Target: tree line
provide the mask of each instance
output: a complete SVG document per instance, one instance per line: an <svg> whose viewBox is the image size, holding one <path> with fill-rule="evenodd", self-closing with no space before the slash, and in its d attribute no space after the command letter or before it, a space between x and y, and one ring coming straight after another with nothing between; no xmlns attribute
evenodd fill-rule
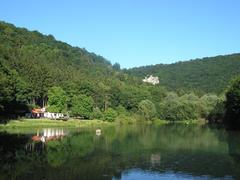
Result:
<svg viewBox="0 0 240 180"><path fill-rule="evenodd" d="M161 84L166 87L170 90L179 91L183 90L188 91L193 91L197 94L202 95L206 93L212 93L221 94L225 89L231 79L236 76L240 74L240 54L233 54L229 55L225 55L213 57L198 59L170 64L161 64L139 67L134 68L125 70L126 73L142 78L148 75L158 76Z"/></svg>
<svg viewBox="0 0 240 180"><path fill-rule="evenodd" d="M44 35L36 31L29 31L23 28L17 28L13 25L4 22L0 22L0 111L1 121L5 118L14 118L22 116L33 108L46 106L48 111L68 113L74 117L79 117L87 119L93 119L93 118L113 121L118 117L123 120L140 119L150 120L157 119L162 119L172 121L201 119L199 118L208 119L212 122L226 122L221 119L233 119L239 122L239 115L234 116L229 114L234 114L239 109L238 105L234 106L229 102L236 101L239 105L238 92L239 86L233 84L229 87L225 96L224 90L216 95L214 92L207 93L200 87L198 92L194 89L178 88L171 90L162 83L160 75L160 85L153 86L152 84L143 83L141 78L136 77L123 71L118 63L112 65L109 61L98 55L89 52L83 48L73 47L63 42L58 41L51 35ZM192 72L192 77L197 75L198 79L191 79L196 84L201 83L201 79L208 79ZM222 65L216 65L216 69L226 65L220 61L215 61ZM212 81L207 83L210 89L216 82ZM191 69L188 63L179 63L185 67ZM175 71L172 68L172 73L176 72L184 74L184 71ZM199 64L203 63L208 64L206 59ZM202 86L207 86L203 82ZM194 61L193 64L199 63Z"/></svg>

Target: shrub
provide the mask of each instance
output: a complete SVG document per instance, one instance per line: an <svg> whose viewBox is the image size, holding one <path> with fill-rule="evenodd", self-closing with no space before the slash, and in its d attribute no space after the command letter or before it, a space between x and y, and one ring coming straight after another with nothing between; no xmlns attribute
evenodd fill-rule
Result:
<svg viewBox="0 0 240 180"><path fill-rule="evenodd" d="M148 120L152 120L156 115L157 114L155 106L150 100L143 100L139 103L138 108L138 110L139 114L143 116L144 118L144 119Z"/></svg>
<svg viewBox="0 0 240 180"><path fill-rule="evenodd" d="M114 109L110 108L109 108L105 110L104 115L104 120L111 122L113 122L116 118L118 114L117 113Z"/></svg>
<svg viewBox="0 0 240 180"><path fill-rule="evenodd" d="M103 115L103 114L99 108L97 107L95 108L93 108L92 117L91 115L92 119L102 119Z"/></svg>

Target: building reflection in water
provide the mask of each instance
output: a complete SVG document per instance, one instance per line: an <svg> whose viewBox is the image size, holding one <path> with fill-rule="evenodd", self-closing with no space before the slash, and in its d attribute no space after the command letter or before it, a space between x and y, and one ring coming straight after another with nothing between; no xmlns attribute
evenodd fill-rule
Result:
<svg viewBox="0 0 240 180"><path fill-rule="evenodd" d="M45 147L45 143L47 143L49 141L59 140L63 138L63 137L67 135L67 133L63 128L61 129L50 128L47 128L43 129L41 131L37 130L37 133L31 137L31 143L26 144L25 149L28 150L32 151L37 150L38 152L40 148L41 149L43 150Z"/></svg>
<svg viewBox="0 0 240 180"><path fill-rule="evenodd" d="M37 133L37 134L33 136L32 137L32 141L36 142L40 142L40 141L44 143L48 141L60 139L62 139L66 134L63 129L58 129L46 128L48 129L43 129L43 130L40 134L38 130Z"/></svg>
<svg viewBox="0 0 240 180"><path fill-rule="evenodd" d="M161 161L161 157L160 154L151 154L150 159L150 160L152 167L159 166Z"/></svg>

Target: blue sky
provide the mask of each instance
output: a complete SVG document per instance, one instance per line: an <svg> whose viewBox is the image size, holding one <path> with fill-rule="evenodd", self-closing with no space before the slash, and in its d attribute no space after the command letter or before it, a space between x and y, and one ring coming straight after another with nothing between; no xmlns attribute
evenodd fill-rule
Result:
<svg viewBox="0 0 240 180"><path fill-rule="evenodd" d="M21 27L25 27L31 30L37 30L42 33L54 35L56 39L66 42L74 46L84 47L89 51L102 55L113 63L118 61L123 68L162 63L170 63L182 60L186 60L203 57L234 53L240 52L240 0L126 0L37 0L1 0L0 5L0 20L6 21Z"/></svg>

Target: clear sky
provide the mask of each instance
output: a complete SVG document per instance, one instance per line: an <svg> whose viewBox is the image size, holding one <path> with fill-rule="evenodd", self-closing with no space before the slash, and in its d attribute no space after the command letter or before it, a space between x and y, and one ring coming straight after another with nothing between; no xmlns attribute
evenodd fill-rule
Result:
<svg viewBox="0 0 240 180"><path fill-rule="evenodd" d="M0 5L0 20L8 22L20 27L25 27L31 30L37 30L42 33L54 35L56 39L66 42L74 46L84 47L89 51L103 56L112 62L119 62L121 66L127 68L137 66L161 63L168 63L195 58L240 52L240 0L1 0Z"/></svg>

